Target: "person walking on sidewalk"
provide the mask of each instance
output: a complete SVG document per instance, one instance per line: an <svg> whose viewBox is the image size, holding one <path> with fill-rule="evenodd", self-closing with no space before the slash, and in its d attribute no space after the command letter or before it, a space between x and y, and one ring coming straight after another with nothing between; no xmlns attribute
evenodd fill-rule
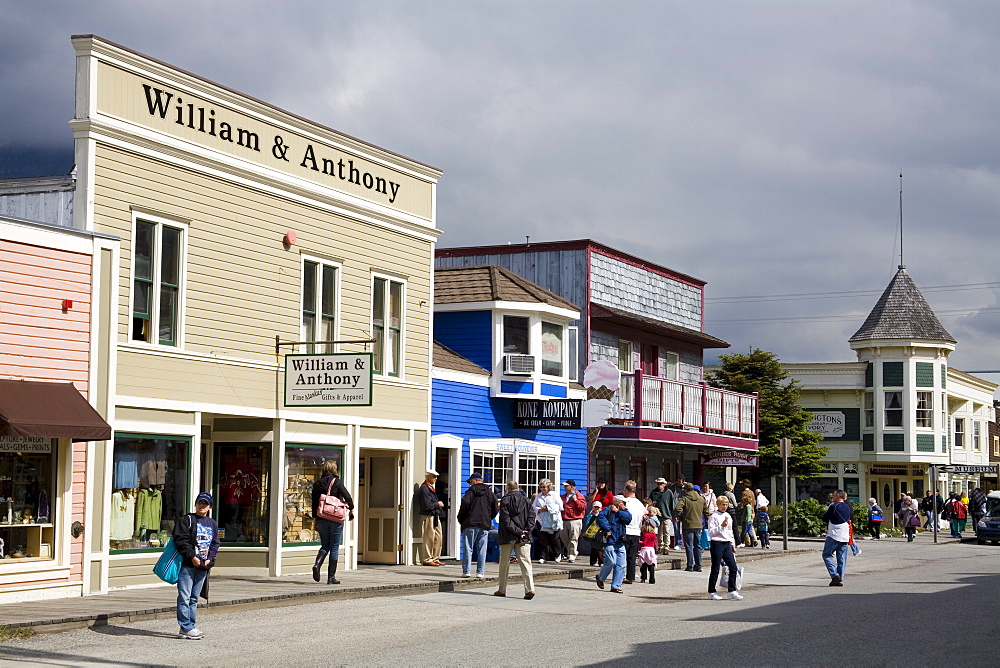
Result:
<svg viewBox="0 0 1000 668"><path fill-rule="evenodd" d="M438 476L437 471L429 470L425 474L425 481L420 485L417 495L417 504L422 520L422 563L426 566L444 566L440 559L442 546L442 534L441 521L444 511L444 503L439 500L435 487Z"/></svg>
<svg viewBox="0 0 1000 668"><path fill-rule="evenodd" d="M498 510L498 500L491 488L483 482L483 475L478 472L473 472L468 479L469 487L463 496L458 513L458 520L460 524L463 543L462 566L462 578L471 577L472 560L476 560L476 579L483 579L485 575L486 554L489 531L492 527L492 521Z"/></svg>
<svg viewBox="0 0 1000 668"><path fill-rule="evenodd" d="M210 569L214 566L220 543L218 526L215 520L209 516L213 502L212 494L203 491L197 497L195 503L195 511L184 515L176 522L173 532L174 546L183 559L177 585L177 618L180 629L178 638L198 641L205 636L196 626L196 610L199 597L208 600L208 578Z"/></svg>
<svg viewBox="0 0 1000 668"><path fill-rule="evenodd" d="M852 507L846 503L847 493L842 490L838 490L832 494L834 502L828 507L823 517L828 524L828 529L822 557L831 578L830 586L842 586L845 574L849 548L852 514ZM836 554L836 563L833 559Z"/></svg>
<svg viewBox="0 0 1000 668"><path fill-rule="evenodd" d="M636 578L635 574L641 530L641 522L646 510L645 504L636 497L637 482L629 479L625 484L623 494L631 519L626 529L626 534L624 541L626 552L626 572L624 584L632 584Z"/></svg>
<svg viewBox="0 0 1000 668"><path fill-rule="evenodd" d="M897 514L897 518L906 535L907 542L913 542L915 535L917 526L920 522L917 513L917 506L915 501L909 496L904 496L899 510Z"/></svg>
<svg viewBox="0 0 1000 668"><path fill-rule="evenodd" d="M701 537L704 519L709 515L706 502L691 483L685 483L685 492L675 508L675 517L683 527L683 543L686 555L686 571L701 571L702 552Z"/></svg>
<svg viewBox="0 0 1000 668"><path fill-rule="evenodd" d="M339 498L348 505L350 521L354 519L354 501L339 477L338 464L333 460L327 460L323 465L321 478L314 483L311 496L312 510L316 529L320 537L321 545L312 568L312 575L315 582L320 582L320 574L324 560L329 556L330 560L328 568L327 584L341 584L336 575L339 559L339 549L343 532L343 523L320 517L318 511L321 494L328 494Z"/></svg>
<svg viewBox="0 0 1000 668"><path fill-rule="evenodd" d="M736 546L733 529L734 521L728 512L729 500L726 496L719 496L717 500L717 510L710 515L707 522L707 528L710 544L711 568L708 586L708 597L712 600L723 600L716 590L716 586L722 564L725 563L728 569L728 598L732 600L740 600L744 598L737 592L737 578L739 573L735 555Z"/></svg>
<svg viewBox="0 0 1000 668"><path fill-rule="evenodd" d="M506 492L499 502L498 540L500 545L498 588L493 595L505 598L511 556L512 552L516 554L524 582L525 599L530 600L535 596L530 555L531 531L535 523L535 514L528 499L520 490L519 484L513 480L506 482Z"/></svg>
<svg viewBox="0 0 1000 668"><path fill-rule="evenodd" d="M877 503L876 498L869 498L868 502L869 506L868 511L868 523L870 535L869 540L880 540L880 528L884 519L883 511Z"/></svg>
<svg viewBox="0 0 1000 668"><path fill-rule="evenodd" d="M569 479L562 483L564 490L562 497L563 507L562 513L563 529L560 536L563 546L563 550L568 562L573 563L578 555L578 543L583 526L583 519L588 506L586 497L577 490L575 480ZM561 557L557 557L558 562Z"/></svg>
<svg viewBox="0 0 1000 668"><path fill-rule="evenodd" d="M619 495L614 498L614 502L609 508L605 508L598 516L598 524L604 533L605 543L604 564L596 578L596 582L599 588L604 589L607 576L612 574L611 592L622 593L622 584L624 580L626 571L626 553L625 540L627 527L633 518L627 507L625 496Z"/></svg>
<svg viewBox="0 0 1000 668"><path fill-rule="evenodd" d="M562 500L553 488L551 479L543 478L538 483L539 490L533 499L532 506L539 524L539 558L538 563L543 564L548 560L555 561L561 552L558 543L558 537L562 530L562 511L563 507Z"/></svg>

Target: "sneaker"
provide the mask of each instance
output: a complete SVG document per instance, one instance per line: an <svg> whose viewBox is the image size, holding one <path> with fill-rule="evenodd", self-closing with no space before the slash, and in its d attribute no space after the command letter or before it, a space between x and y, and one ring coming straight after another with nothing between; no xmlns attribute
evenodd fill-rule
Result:
<svg viewBox="0 0 1000 668"><path fill-rule="evenodd" d="M468 573L463 573L459 576L462 578L469 578L472 576Z"/></svg>
<svg viewBox="0 0 1000 668"><path fill-rule="evenodd" d="M555 558L555 562L561 562L563 559L564 558L560 555Z"/></svg>
<svg viewBox="0 0 1000 668"><path fill-rule="evenodd" d="M484 574L476 574L475 577L476 580L484 580L485 576Z"/></svg>
<svg viewBox="0 0 1000 668"><path fill-rule="evenodd" d="M624 591L620 588L612 588L609 590L613 593L617 593L622 594L623 592Z"/></svg>
<svg viewBox="0 0 1000 668"><path fill-rule="evenodd" d="M711 600L723 600L723 597L721 596L716 592L710 592L707 597Z"/></svg>
<svg viewBox="0 0 1000 668"><path fill-rule="evenodd" d="M576 558L575 556L570 556L567 561L570 563L574 563Z"/></svg>
<svg viewBox="0 0 1000 668"><path fill-rule="evenodd" d="M201 640L204 636L203 632L195 628L189 631L185 632L182 631L178 633L178 638L182 639L193 640Z"/></svg>
<svg viewBox="0 0 1000 668"><path fill-rule="evenodd" d="M744 597L737 592L733 591L728 593L727 598L731 600L742 600L743 598Z"/></svg>
<svg viewBox="0 0 1000 668"><path fill-rule="evenodd" d="M545 559L539 559L538 562L540 564L545 564Z"/></svg>

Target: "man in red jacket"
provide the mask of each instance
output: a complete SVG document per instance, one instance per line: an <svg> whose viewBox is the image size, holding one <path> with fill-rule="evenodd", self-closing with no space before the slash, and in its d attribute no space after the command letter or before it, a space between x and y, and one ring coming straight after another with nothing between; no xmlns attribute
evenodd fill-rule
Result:
<svg viewBox="0 0 1000 668"><path fill-rule="evenodd" d="M563 529L561 533L561 538L563 546L563 551L570 563L575 562L578 553L577 548L578 542L582 529L582 521L587 510L587 498L576 489L576 483L572 478L563 482L564 492L562 496L563 506L562 516L563 522ZM561 561L563 556L559 556L556 561Z"/></svg>

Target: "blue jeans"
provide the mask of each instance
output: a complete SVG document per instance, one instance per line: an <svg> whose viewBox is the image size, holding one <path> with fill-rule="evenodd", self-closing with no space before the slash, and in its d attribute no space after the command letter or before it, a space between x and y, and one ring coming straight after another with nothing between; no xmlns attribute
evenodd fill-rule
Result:
<svg viewBox="0 0 1000 668"><path fill-rule="evenodd" d="M604 546L604 564L598 576L599 581L606 581L608 575L613 571L611 588L615 589L621 589L625 577L626 565L626 550L624 544L614 545L608 545Z"/></svg>
<svg viewBox="0 0 1000 668"><path fill-rule="evenodd" d="M684 542L683 539L681 522L676 520L671 520L673 525L675 540L675 547L682 547Z"/></svg>
<svg viewBox="0 0 1000 668"><path fill-rule="evenodd" d="M716 585L721 570L721 566L724 562L729 570L729 574L727 586L730 592L736 591L736 582L738 573L738 569L732 544L728 541L716 541L712 540L710 544L711 566L709 581L708 592L712 593L716 591Z"/></svg>
<svg viewBox="0 0 1000 668"><path fill-rule="evenodd" d="M471 573L471 563L473 558L475 558L477 567L476 572L478 576L483 576L485 571L486 551L489 532L487 529L473 527L469 527L462 530L463 549L462 556L462 572L467 575Z"/></svg>
<svg viewBox="0 0 1000 668"><path fill-rule="evenodd" d="M750 535L752 542L756 540L753 529L753 521L749 522L744 522L741 529L740 540L741 543L745 543L745 539L748 534Z"/></svg>
<svg viewBox="0 0 1000 668"><path fill-rule="evenodd" d="M683 540L686 556L686 568L701 568L702 553L701 542L702 528L695 529L683 529Z"/></svg>
<svg viewBox="0 0 1000 668"><path fill-rule="evenodd" d="M177 604L177 619L182 632L188 632L196 627L196 609L198 599L208 574L207 570L185 565L181 567L177 584L178 591Z"/></svg>
<svg viewBox="0 0 1000 668"><path fill-rule="evenodd" d="M339 561L339 551L343 530L343 523L321 518L317 518L316 525L320 538L321 545L320 550L321 553L328 553L332 561Z"/></svg>
<svg viewBox="0 0 1000 668"><path fill-rule="evenodd" d="M839 542L827 536L822 554L822 557L831 578L838 577L843 581L845 573L849 546L848 542ZM836 564L834 560L834 554L836 554Z"/></svg>

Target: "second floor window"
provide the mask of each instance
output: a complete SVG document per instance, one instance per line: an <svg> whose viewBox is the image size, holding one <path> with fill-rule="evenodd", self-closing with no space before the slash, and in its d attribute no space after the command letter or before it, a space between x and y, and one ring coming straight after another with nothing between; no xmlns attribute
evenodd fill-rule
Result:
<svg viewBox="0 0 1000 668"><path fill-rule="evenodd" d="M973 449L977 451L981 449L981 423L977 421L973 421L972 424L973 429L972 433L972 437Z"/></svg>
<svg viewBox="0 0 1000 668"><path fill-rule="evenodd" d="M336 337L336 306L337 284L337 266L313 260L304 260L302 274L302 300L301 341L333 341ZM324 352L331 353L335 351L333 344L321 345L312 344L307 347L309 353Z"/></svg>
<svg viewBox="0 0 1000 668"><path fill-rule="evenodd" d="M376 277L373 282L372 308L373 312L373 339L375 339L374 371L378 374L390 376L400 376L403 284L389 279Z"/></svg>
<svg viewBox="0 0 1000 668"><path fill-rule="evenodd" d="M541 370L544 375L561 376L563 372L563 326L546 322L542 322L542 351Z"/></svg>
<svg viewBox="0 0 1000 668"><path fill-rule="evenodd" d="M503 318L503 354L530 354L529 318L521 316L505 316Z"/></svg>
<svg viewBox="0 0 1000 668"><path fill-rule="evenodd" d="M866 392L864 395L864 426L867 428L874 428L874 392Z"/></svg>
<svg viewBox="0 0 1000 668"><path fill-rule="evenodd" d="M902 392L895 391L885 392L885 406L884 411L885 427L901 427L903 423L902 400Z"/></svg>
<svg viewBox="0 0 1000 668"><path fill-rule="evenodd" d="M933 427L933 393L926 391L918 391L916 394L916 410L915 414L916 422L916 427Z"/></svg>
<svg viewBox="0 0 1000 668"><path fill-rule="evenodd" d="M954 423L954 447L964 448L965 446L964 440L965 428L965 418L955 418Z"/></svg>
<svg viewBox="0 0 1000 668"><path fill-rule="evenodd" d="M131 340L176 347L179 343L179 330L181 287L181 265L183 232L181 228L144 220L136 220L133 248L133 283Z"/></svg>

